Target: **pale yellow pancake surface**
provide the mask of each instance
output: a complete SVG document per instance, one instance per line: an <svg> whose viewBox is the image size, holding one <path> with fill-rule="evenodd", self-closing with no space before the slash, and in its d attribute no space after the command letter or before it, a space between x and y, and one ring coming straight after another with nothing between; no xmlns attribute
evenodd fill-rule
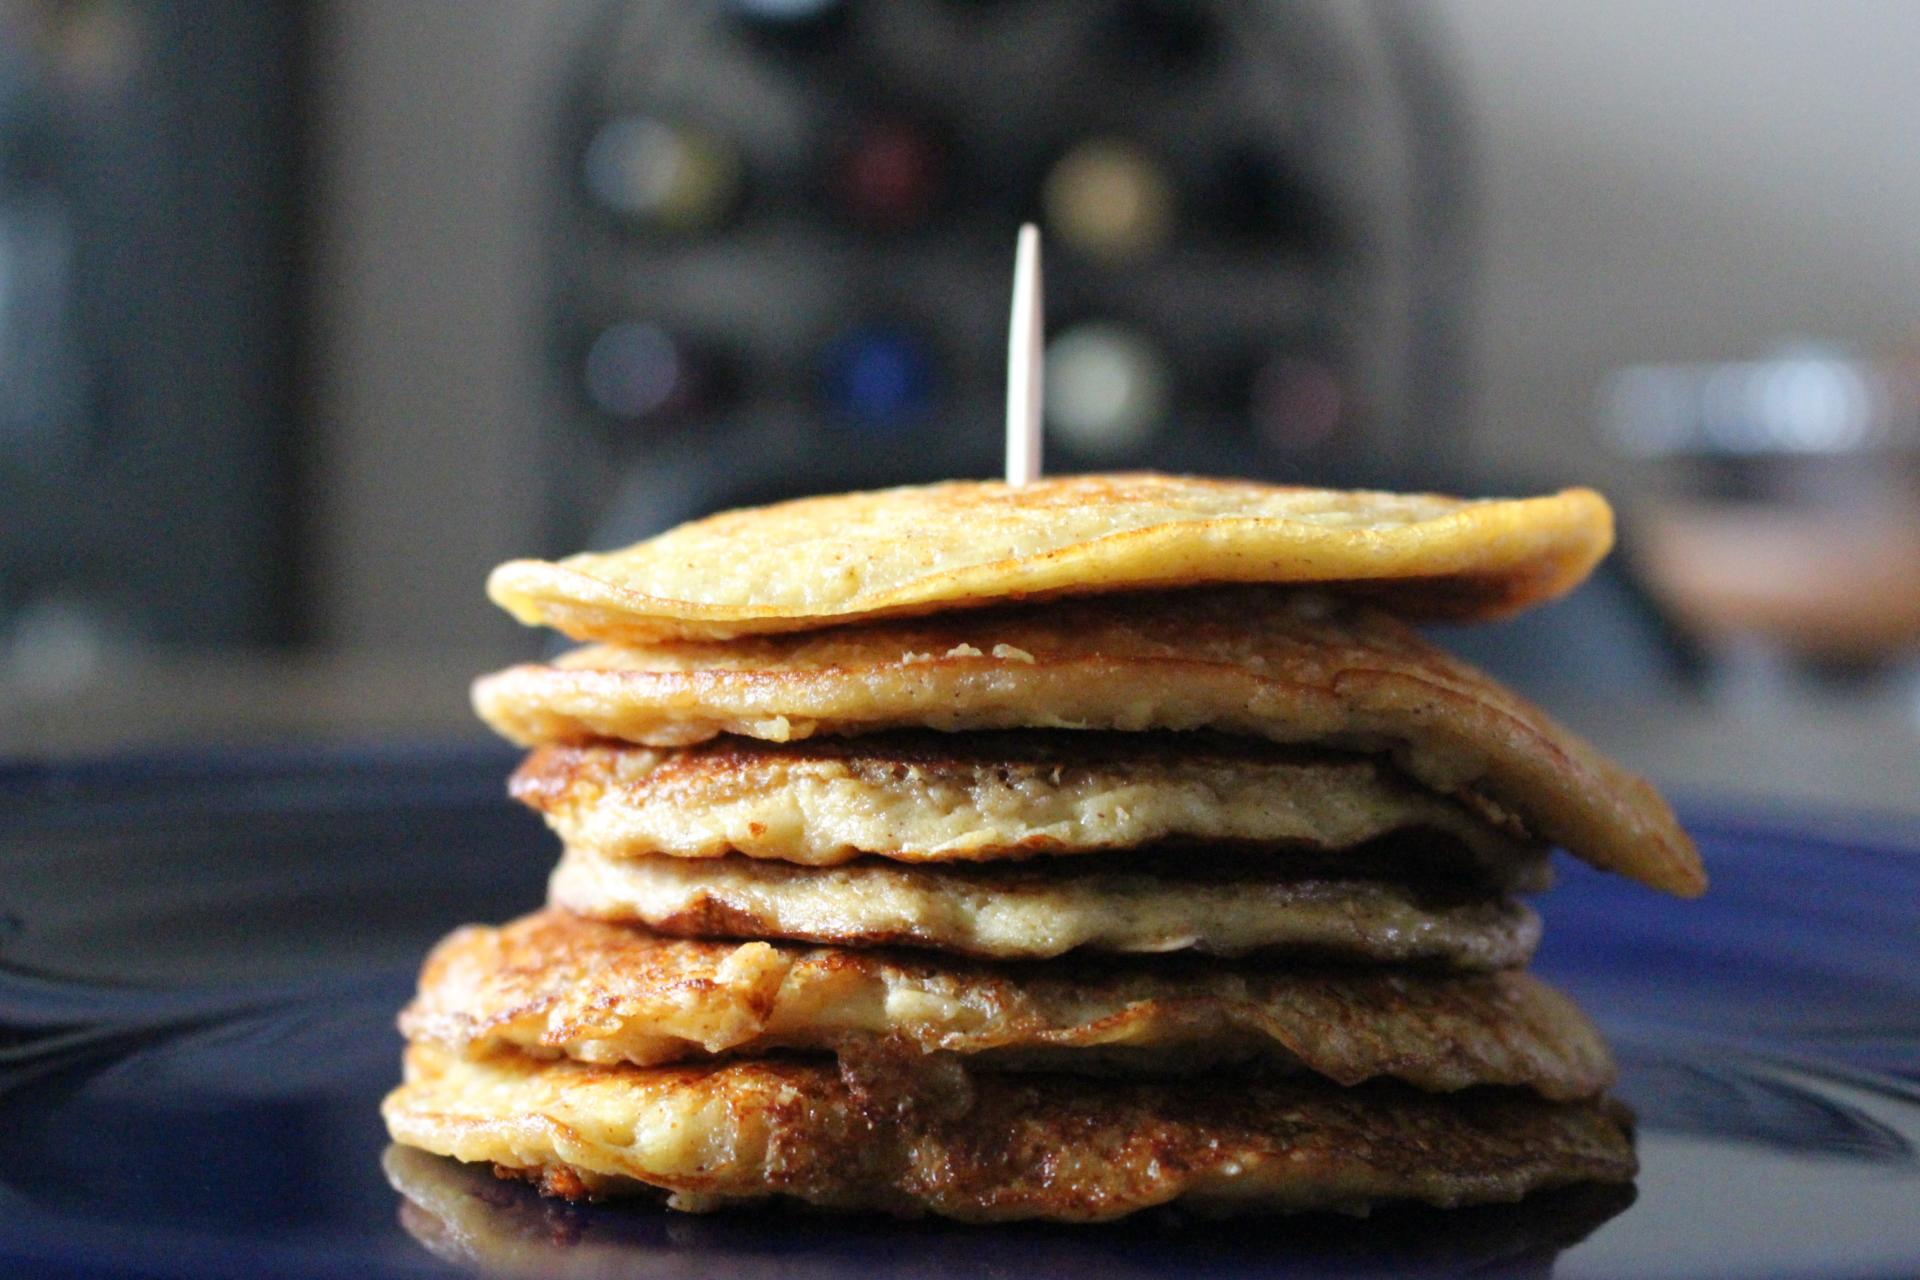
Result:
<svg viewBox="0 0 1920 1280"><path fill-rule="evenodd" d="M1142 963L1089 959L1010 967L907 952L662 937L548 910L499 928L468 926L445 938L426 962L417 996L400 1018L402 1034L471 1057L508 1051L646 1066L718 1055L759 1056L786 1049L828 1053L847 1046L909 1045L924 1053L957 1053L995 1069L1044 1068L1085 1074L1192 1075L1247 1062L1267 1073L1314 1073L1348 1086L1386 1075L1434 1092L1488 1085L1525 1087L1558 1101L1595 1096L1612 1083L1614 1067L1598 1032L1568 999L1521 971L1458 975L1403 969L1306 967L1210 960Z"/></svg>
<svg viewBox="0 0 1920 1280"><path fill-rule="evenodd" d="M934 1214L973 1221L1103 1221L1178 1200L1211 1210L1361 1210L1383 1200L1414 1199L1442 1206L1517 1200L1532 1190L1581 1181L1624 1182L1637 1171L1627 1120L1607 1103L1550 1103L1521 1091L1479 1090L1440 1096L1386 1083L1346 1088L1309 1080L1234 1084L1109 1081L1042 1075L952 1073L939 1081L837 1071L831 1064L770 1060L683 1067L600 1066L506 1055L475 1061L417 1044L406 1052L406 1082L383 1102L383 1116L395 1141L462 1160L491 1162L568 1196L666 1190L674 1207L698 1211L778 1195L828 1207Z"/></svg>
<svg viewBox="0 0 1920 1280"><path fill-rule="evenodd" d="M788 939L850 945L909 945L995 959L1046 959L1080 949L1118 953L1202 952L1221 956L1272 950L1386 963L1426 962L1475 971L1524 965L1538 941L1539 918L1516 900L1483 896L1435 895L1399 883L1371 880L1295 880L1256 872L1232 878L1191 878L1177 870L1117 869L1113 860L1058 860L928 867L872 860L821 869L740 857L695 860L658 856L612 859L574 848L565 852L550 882L550 902L579 914L687 936Z"/></svg>
<svg viewBox="0 0 1920 1280"><path fill-rule="evenodd" d="M1612 514L1603 497L1583 488L1534 499L1465 500L1437 495L1328 490L1141 473L1052 477L1022 488L995 482L959 482L812 498L713 515L614 553L576 555L556 563L522 560L499 566L488 580L490 597L525 623L552 626L576 638L631 642L726 637L984 605L1017 598L1233 583L1352 583L1397 610L1416 616L1467 619L1505 616L1570 590L1612 546Z"/></svg>
<svg viewBox="0 0 1920 1280"><path fill-rule="evenodd" d="M520 766L511 783L514 796L542 813L567 845L617 857L657 853L708 858L733 852L809 865L836 865L867 854L908 862L976 861L1111 851L1161 842L1222 842L1269 851L1277 860L1342 851L1360 859L1359 847L1395 834L1427 851L1433 870L1489 879L1531 892L1546 886L1516 882L1515 868L1535 863L1527 844L1454 802L1415 785L1379 758L1288 750L1259 740L1197 734L898 733L780 743L728 736L683 748L657 749L608 743L538 749Z"/></svg>
<svg viewBox="0 0 1920 1280"><path fill-rule="evenodd" d="M1707 883L1697 852L1658 793L1526 701L1378 610L1317 596L1259 589L1229 589L1061 601L1034 607L960 613L811 634L646 647L595 646L568 654L557 666L518 666L475 683L475 708L494 729L524 746L617 738L645 745L687 745L727 733L777 741L898 729L1215 730L1278 742L1382 753L1426 788L1472 805L1489 798L1500 812L1587 862L1671 892L1696 895Z"/></svg>

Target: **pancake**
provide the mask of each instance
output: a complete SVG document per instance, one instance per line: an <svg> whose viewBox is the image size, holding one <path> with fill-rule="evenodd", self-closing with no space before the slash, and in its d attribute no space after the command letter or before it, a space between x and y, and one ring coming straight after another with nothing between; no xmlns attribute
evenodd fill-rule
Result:
<svg viewBox="0 0 1920 1280"><path fill-rule="evenodd" d="M1305 1080L1246 1084L1093 1081L1064 1076L955 1073L936 1088L898 1087L884 1073L841 1072L826 1063L770 1059L688 1067L636 1068L502 1055L474 1061L416 1044L407 1050L405 1083L384 1100L382 1112L395 1141L466 1161L487 1161L570 1197L665 1190L673 1207L699 1211L777 1195L831 1208L860 1208L984 1221L1035 1219L1099 1222L1174 1201L1213 1211L1364 1210L1376 1202L1411 1199L1442 1206L1517 1200L1530 1191L1577 1182L1629 1180L1637 1169L1622 1109L1608 1103L1549 1103L1519 1091L1479 1090L1440 1096L1386 1083L1348 1089Z"/></svg>
<svg viewBox="0 0 1920 1280"><path fill-rule="evenodd" d="M661 1216L557 1201L498 1178L490 1164L468 1164L393 1143L381 1155L382 1170L399 1198L398 1217L405 1231L434 1255L463 1270L542 1280L712 1280L798 1280L844 1276L850 1254L884 1254L878 1276L1077 1276L1096 1272L1106 1280L1165 1280L1170 1275L1264 1274L1278 1258L1299 1275L1467 1275L1549 1279L1556 1256L1634 1204L1632 1184L1592 1182L1531 1194L1521 1202L1442 1210L1416 1204L1388 1206L1361 1218L1323 1214L1261 1220L1256 1230L1222 1230L1222 1224L1173 1208L1151 1211L1093 1234L1072 1229L983 1233L957 1223L941 1229L926 1223L856 1222L794 1206L793 1212Z"/></svg>
<svg viewBox="0 0 1920 1280"><path fill-rule="evenodd" d="M654 749L606 743L537 749L513 775L512 794L542 813L567 845L612 857L660 853L680 857L712 857L734 853L817 866L837 865L868 854L905 862L975 861L1112 851L1171 841L1229 843L1274 853L1349 851L1397 833L1422 832L1439 869L1516 888L1517 869L1538 865L1527 843L1408 781L1377 758L1294 751L1253 740L1201 734L894 733L852 738L819 737L783 744L726 736L686 748Z"/></svg>
<svg viewBox="0 0 1920 1280"><path fill-rule="evenodd" d="M1523 965L1538 943L1539 918L1513 899L1421 889L1401 883L1363 880L1297 880L1242 866L1231 873L1184 871L1159 859L1104 859L1088 868L1075 859L928 868L871 860L822 869L740 857L685 859L660 856L612 859L569 848L550 881L550 903L581 915L687 936L783 939L852 946L909 945L992 959L1041 960L1079 949L1117 953L1156 953L1190 950L1225 956L1267 950L1384 963L1428 963L1481 971ZM1182 855L1175 862L1199 864L1205 859Z"/></svg>
<svg viewBox="0 0 1920 1280"><path fill-rule="evenodd" d="M644 642L816 629L822 625L949 610L1024 598L1230 583L1344 583L1412 616L1466 619L1504 617L1568 591L1587 575L1612 544L1612 513L1598 493L1576 488L1543 499L1470 501L1436 495L1327 490L1146 474L1051 477L1021 488L994 482L959 482L812 498L714 515L611 554L581 554L556 563L513 560L492 572L488 594L523 623L548 625L576 638Z"/></svg>
<svg viewBox="0 0 1920 1280"><path fill-rule="evenodd" d="M1216 730L1286 743L1390 753L1398 767L1428 788L1476 806L1497 823L1511 820L1596 866L1684 896L1700 893L1707 882L1696 851L1657 792L1518 696L1377 610L1312 594L1244 589L1063 601L1042 607L966 613L798 636L751 637L731 642L578 650L552 666L518 666L475 683L474 706L488 725L524 746L615 738L652 746L688 745L726 733L777 741L895 729Z"/></svg>
<svg viewBox="0 0 1920 1280"><path fill-rule="evenodd" d="M1316 969L1213 961L1136 963L1084 960L1013 968L887 951L666 938L548 910L499 928L468 926L445 938L425 963L417 996L400 1018L402 1034L471 1057L505 1052L647 1066L726 1055L898 1044L926 1053L960 1053L977 1067L1139 1075L1190 1075L1231 1065L1256 1067L1261 1075L1313 1073L1347 1086L1385 1075L1434 1092L1488 1085L1526 1087L1557 1101L1596 1096L1613 1082L1613 1065L1599 1034L1567 998L1522 972L1451 975L1360 968Z"/></svg>

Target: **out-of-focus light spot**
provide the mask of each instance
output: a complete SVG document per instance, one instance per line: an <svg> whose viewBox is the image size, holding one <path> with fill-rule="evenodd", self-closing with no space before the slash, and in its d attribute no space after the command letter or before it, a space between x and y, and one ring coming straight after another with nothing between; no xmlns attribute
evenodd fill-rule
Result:
<svg viewBox="0 0 1920 1280"><path fill-rule="evenodd" d="M674 232L694 232L713 226L727 216L739 194L741 175L740 156L729 141L704 127L643 116L623 116L605 122L591 140L584 157L584 183L594 200L612 213L646 228Z"/></svg>
<svg viewBox="0 0 1920 1280"><path fill-rule="evenodd" d="M822 358L822 388L829 408L843 419L865 429L888 430L913 425L925 417L931 405L936 381L934 362L924 343L902 330L876 325L857 327L828 346Z"/></svg>
<svg viewBox="0 0 1920 1280"><path fill-rule="evenodd" d="M883 229L899 229L918 222L934 209L946 189L946 160L941 146L928 131L901 120L876 120L863 125L844 152L836 174L841 201L854 220Z"/></svg>
<svg viewBox="0 0 1920 1280"><path fill-rule="evenodd" d="M1257 369L1249 385L1248 408L1258 436L1269 447L1282 454L1297 454L1322 446L1335 437L1346 400L1338 377L1320 360L1297 354L1282 354L1267 361Z"/></svg>
<svg viewBox="0 0 1920 1280"><path fill-rule="evenodd" d="M99 611L83 599L51 595L31 601L19 610L0 648L0 677L32 696L49 697L70 694L86 685L105 669L116 645L112 627Z"/></svg>
<svg viewBox="0 0 1920 1280"><path fill-rule="evenodd" d="M1102 138L1081 142L1062 157L1046 178L1042 194L1048 225L1069 245L1092 256L1112 260L1144 257L1161 247L1173 231L1176 201L1172 184L1159 164L1138 146L1121 140Z"/></svg>
<svg viewBox="0 0 1920 1280"><path fill-rule="evenodd" d="M1640 366L1610 376L1602 391L1601 410L1608 437L1625 452L1634 456L1840 453L1878 447L1886 442L1900 413L1897 393L1883 369L1844 358L1799 356L1765 361Z"/></svg>
<svg viewBox="0 0 1920 1280"><path fill-rule="evenodd" d="M1129 331L1113 325L1091 324L1072 328L1053 340L1046 351L1046 414L1049 425L1071 446L1097 458L1115 458L1142 446L1164 425L1172 409L1172 382L1166 363L1149 342Z"/></svg>
<svg viewBox="0 0 1920 1280"><path fill-rule="evenodd" d="M1780 361L1767 368L1760 387L1759 413L1767 425L1767 444L1787 452L1832 452L1856 448L1864 441L1874 405L1864 378L1853 364L1840 360L1805 359Z"/></svg>
<svg viewBox="0 0 1920 1280"><path fill-rule="evenodd" d="M631 421L648 420L684 406L692 394L689 360L680 345L659 326L642 322L623 322L609 327L598 336L587 353L584 372L586 391L595 406L611 417Z"/></svg>
<svg viewBox="0 0 1920 1280"><path fill-rule="evenodd" d="M840 0L728 0L728 9L741 18L760 22L801 24L820 20L841 7Z"/></svg>

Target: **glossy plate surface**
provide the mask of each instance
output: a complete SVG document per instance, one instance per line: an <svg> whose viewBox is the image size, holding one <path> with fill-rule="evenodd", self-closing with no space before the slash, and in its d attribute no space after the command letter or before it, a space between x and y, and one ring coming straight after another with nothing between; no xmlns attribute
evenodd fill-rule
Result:
<svg viewBox="0 0 1920 1280"><path fill-rule="evenodd" d="M536 904L557 849L538 823L504 800L505 751L388 749L150 757L74 767L0 767L0 1275L440 1275L465 1265L536 1275L892 1276L972 1273L1116 1277L1186 1275L1915 1276L1920 1263L1920 830L1855 820L1765 819L1695 807L1686 814L1716 882L1705 900L1680 903L1570 865L1541 905L1548 929L1537 969L1572 992L1606 1029L1623 1061L1622 1095L1639 1111L1643 1173L1633 1194L1586 1188L1503 1208L1213 1224L1138 1222L1100 1229L977 1228L766 1212L694 1218L650 1208L562 1206L452 1163L388 1147L374 1108L398 1072L393 1018L426 946L460 920L511 918Z"/></svg>

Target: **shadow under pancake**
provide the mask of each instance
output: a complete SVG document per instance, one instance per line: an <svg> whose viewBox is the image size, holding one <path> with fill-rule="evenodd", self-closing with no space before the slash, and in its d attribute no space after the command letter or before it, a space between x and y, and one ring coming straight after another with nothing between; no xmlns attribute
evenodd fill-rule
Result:
<svg viewBox="0 0 1920 1280"><path fill-rule="evenodd" d="M1411 1204L1384 1208L1364 1218L1326 1214L1205 1220L1167 1210L1097 1227L1032 1224L971 1225L834 1214L785 1205L688 1216L640 1201L604 1206L547 1199L525 1184L496 1178L489 1166L468 1164L395 1144L382 1157L387 1179L400 1194L399 1219L403 1228L438 1258L492 1275L578 1278L728 1275L743 1280L843 1277L855 1271L870 1278L956 1274L1081 1276L1103 1280L1213 1274L1446 1274L1549 1275L1557 1255L1633 1204L1632 1185L1585 1184L1537 1194L1515 1204L1441 1210Z"/></svg>

